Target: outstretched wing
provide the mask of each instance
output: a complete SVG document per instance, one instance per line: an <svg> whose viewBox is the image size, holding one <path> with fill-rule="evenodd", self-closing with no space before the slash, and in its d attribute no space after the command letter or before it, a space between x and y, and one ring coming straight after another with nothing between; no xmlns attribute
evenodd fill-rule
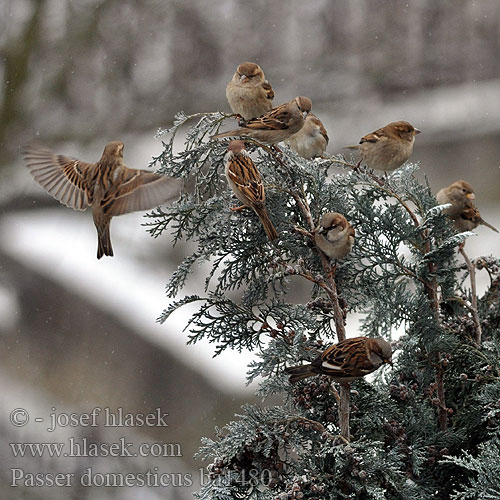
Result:
<svg viewBox="0 0 500 500"><path fill-rule="evenodd" d="M57 154L45 147L37 144L33 144L26 147L24 151L24 158L28 169L35 180L52 196L64 205L77 210L85 210L91 202L88 197L88 192L86 188L86 181L89 169L95 168L95 164L86 163L76 159Z"/></svg>
<svg viewBox="0 0 500 500"><path fill-rule="evenodd" d="M116 187L102 203L104 210L107 215L114 216L137 211L143 211L151 209L157 206L171 201L178 197L182 180L163 176L149 171L132 169L123 166L115 169L113 183Z"/></svg>

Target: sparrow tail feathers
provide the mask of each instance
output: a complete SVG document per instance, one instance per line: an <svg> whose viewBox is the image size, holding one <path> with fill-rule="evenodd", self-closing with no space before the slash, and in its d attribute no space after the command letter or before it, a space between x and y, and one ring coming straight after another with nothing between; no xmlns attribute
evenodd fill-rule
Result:
<svg viewBox="0 0 500 500"><path fill-rule="evenodd" d="M316 374L311 364L306 364L308 365L303 365L292 367L285 368L286 373L290 374L289 380L292 384L300 380L307 378Z"/></svg>
<svg viewBox="0 0 500 500"><path fill-rule="evenodd" d="M110 227L111 226L107 225L104 230L103 234L98 234L98 244L97 259L101 259L103 255L109 256L113 256L113 251L111 243L110 234Z"/></svg>

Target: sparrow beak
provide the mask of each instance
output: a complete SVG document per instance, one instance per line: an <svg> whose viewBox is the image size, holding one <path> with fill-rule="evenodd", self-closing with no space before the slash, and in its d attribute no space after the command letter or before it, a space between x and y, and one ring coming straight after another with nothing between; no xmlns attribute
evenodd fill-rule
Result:
<svg viewBox="0 0 500 500"><path fill-rule="evenodd" d="M393 363L391 359L387 360L384 360L384 363L389 364L391 366L393 366Z"/></svg>
<svg viewBox="0 0 500 500"><path fill-rule="evenodd" d="M473 193L468 193L466 196L468 199L475 200L475 194Z"/></svg>
<svg viewBox="0 0 500 500"><path fill-rule="evenodd" d="M417 129L414 129L414 134L416 135L421 133L421 130Z"/></svg>
<svg viewBox="0 0 500 500"><path fill-rule="evenodd" d="M305 120L309 112L310 111L304 111L302 112L303 118Z"/></svg>
<svg viewBox="0 0 500 500"><path fill-rule="evenodd" d="M245 75L240 75L240 81L243 83L248 80L248 77Z"/></svg>

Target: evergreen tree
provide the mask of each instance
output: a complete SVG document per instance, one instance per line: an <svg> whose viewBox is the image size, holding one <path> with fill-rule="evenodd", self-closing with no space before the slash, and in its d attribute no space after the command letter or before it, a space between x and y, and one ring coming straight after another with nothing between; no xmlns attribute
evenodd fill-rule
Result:
<svg viewBox="0 0 500 500"><path fill-rule="evenodd" d="M268 211L280 237L271 244L252 210L230 211L235 203L223 174L228 141L209 141L228 117L220 112L189 116L179 113L170 129L163 131L164 151L156 160L164 174L184 178L186 187L175 205L153 212L149 230L155 237L168 230L174 243L186 238L197 248L187 256L167 284L167 295L177 299L161 314L160 322L187 303L199 303L198 311L188 320L189 344L207 337L218 355L226 349L255 351L259 358L248 367L248 382L259 378L258 394L264 398L278 394L284 399L281 406L245 406L235 420L217 431L217 440L205 439L198 456L210 460L210 481L196 496L200 499L388 499L399 500L499 498L500 346L500 262L491 256L469 261L461 246L470 233L457 234L427 185L419 182L414 175L418 167L410 163L383 178L338 156L312 161L303 159L283 145L280 152L249 140L246 145L265 181ZM284 368L314 359L325 347L349 336L349 318L355 312L362 314L362 335L389 339L398 327L405 332L393 345L393 366L378 370L374 377L338 386L325 376L312 377L291 386ZM315 247L313 232L324 212L341 212L357 231L354 249L343 261L332 262ZM194 265L206 261L211 263L203 294L178 298ZM480 300L470 291L476 269L489 273L491 286ZM302 281L307 297L302 303L292 300L291 293ZM174 153L174 139L180 130L185 136L184 149Z"/></svg>

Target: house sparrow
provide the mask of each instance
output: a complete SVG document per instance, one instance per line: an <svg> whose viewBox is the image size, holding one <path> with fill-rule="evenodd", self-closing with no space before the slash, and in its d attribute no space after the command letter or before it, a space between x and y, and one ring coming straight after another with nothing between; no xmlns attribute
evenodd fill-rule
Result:
<svg viewBox="0 0 500 500"><path fill-rule="evenodd" d="M329 138L326 130L319 118L311 112L306 117L303 127L295 134L287 140L292 150L293 150L300 156L306 159L310 159L323 156L329 141Z"/></svg>
<svg viewBox="0 0 500 500"><path fill-rule="evenodd" d="M342 259L351 251L354 241L355 232L354 229L344 216L339 213L327 213L322 216L320 224L314 234L316 246L331 259Z"/></svg>
<svg viewBox="0 0 500 500"><path fill-rule="evenodd" d="M273 241L278 237L277 233L268 215L265 205L265 193L262 178L246 149L243 141L234 140L229 143L228 152L225 157L225 173L228 183L236 197L247 207L252 208L261 221L269 240ZM244 207L239 207L232 210L238 210Z"/></svg>
<svg viewBox="0 0 500 500"><path fill-rule="evenodd" d="M327 375L337 382L349 382L362 377L376 370L384 363L391 364L392 352L391 345L386 341L379 338L356 337L347 339L331 346L309 364L286 368L285 371L290 375L289 382L294 383L308 377L316 375Z"/></svg>
<svg viewBox="0 0 500 500"><path fill-rule="evenodd" d="M259 65L250 62L246 62L239 65L231 80L226 87L226 96L233 113L239 114L245 121L261 116L272 109L272 100L274 97L274 92L270 84L265 78L263 71Z"/></svg>
<svg viewBox="0 0 500 500"><path fill-rule="evenodd" d="M118 140L107 144L100 160L96 163L86 163L76 159L57 154L40 145L32 145L25 148L24 155L27 167L34 178L48 193L63 204L76 210L85 210L88 206L92 207L93 218L98 234L98 245L97 258L100 259L103 255L114 256L110 238L110 222L112 217L130 212L148 210L161 204L172 200L178 193L179 188L178 181L152 172L127 168L122 160L124 144Z"/></svg>
<svg viewBox="0 0 500 500"><path fill-rule="evenodd" d="M496 228L482 219L478 210L473 203L475 199L474 191L471 185L465 181L460 180L453 183L447 187L442 189L437 193L436 198L440 205L450 203L453 205L444 211L454 222L456 229L462 232L467 231L471 231L479 225L484 225L497 232L499 232Z"/></svg>
<svg viewBox="0 0 500 500"><path fill-rule="evenodd" d="M421 132L406 121L389 122L389 124L361 138L359 145L347 146L344 148L359 150L361 161L365 163L369 168L378 170L389 171L395 170L408 160L413 150L415 135Z"/></svg>
<svg viewBox="0 0 500 500"><path fill-rule="evenodd" d="M218 134L211 137L213 139L228 137L248 137L262 143L272 145L285 140L300 130L304 123L305 118L311 109L312 105L311 100L306 97L297 97L290 101L270 110L259 118L255 118L246 122L244 126L239 129Z"/></svg>

